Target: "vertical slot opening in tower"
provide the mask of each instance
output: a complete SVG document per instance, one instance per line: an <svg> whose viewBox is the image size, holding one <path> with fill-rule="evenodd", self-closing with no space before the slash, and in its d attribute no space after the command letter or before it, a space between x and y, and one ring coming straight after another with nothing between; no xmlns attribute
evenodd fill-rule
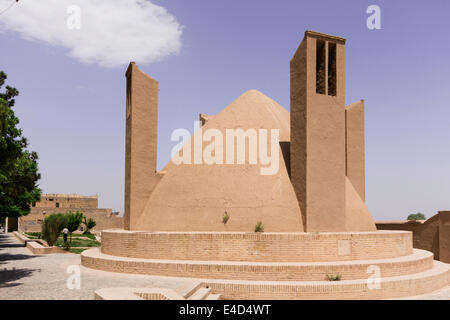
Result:
<svg viewBox="0 0 450 320"><path fill-rule="evenodd" d="M337 87L336 56L336 44L334 43L328 43L328 95L332 96L336 96L337 92Z"/></svg>
<svg viewBox="0 0 450 320"><path fill-rule="evenodd" d="M317 40L316 43L316 93L321 94L325 94L325 89L326 91L325 84L325 59L325 41L321 40Z"/></svg>

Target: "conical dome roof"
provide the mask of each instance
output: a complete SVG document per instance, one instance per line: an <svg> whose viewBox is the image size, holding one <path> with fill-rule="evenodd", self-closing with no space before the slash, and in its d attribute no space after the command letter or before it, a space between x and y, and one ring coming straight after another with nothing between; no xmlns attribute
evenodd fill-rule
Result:
<svg viewBox="0 0 450 320"><path fill-rule="evenodd" d="M243 94L237 99L213 118L206 124L205 129L209 127L214 128L239 128L248 129L252 128L257 129L261 128L270 129L280 129L280 141L289 141L290 136L289 112L276 102L260 92L256 90L249 90Z"/></svg>
<svg viewBox="0 0 450 320"><path fill-rule="evenodd" d="M163 231L238 231L253 232L256 222L261 221L265 227L265 231L294 232L303 231L300 209L289 177L288 168L289 146L290 135L289 112L273 100L256 90L251 90L246 92L210 120L190 138L191 150L204 133L211 129L215 129L221 132L223 137L223 164L176 164L171 161L163 170L164 176L154 190L137 225L140 230ZM261 175L261 168L268 168L268 164L262 165L258 159L256 164L249 163L249 139L246 139L246 164L226 164L227 129L257 130L267 129L269 144L272 129L279 129L279 142L275 149L278 154L278 171L270 175ZM226 224L221 223L225 210L231 216ZM203 146L200 150L204 150L211 142L203 142ZM270 143L268 150L270 156ZM193 160L194 151L191 155Z"/></svg>

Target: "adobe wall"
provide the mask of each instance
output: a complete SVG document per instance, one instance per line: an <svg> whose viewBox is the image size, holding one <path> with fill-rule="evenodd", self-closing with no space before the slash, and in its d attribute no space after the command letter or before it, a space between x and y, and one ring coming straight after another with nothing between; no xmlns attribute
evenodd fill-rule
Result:
<svg viewBox="0 0 450 320"><path fill-rule="evenodd" d="M440 211L438 214L425 221L410 221L406 220L396 221L377 221L376 224L378 230L400 230L413 232L413 247L433 252L436 260L439 260L446 263L450 263L450 211Z"/></svg>
<svg viewBox="0 0 450 320"><path fill-rule="evenodd" d="M58 247L52 246L54 247L49 247L47 242L45 240L39 239L30 239L24 235L16 231L12 233L22 244L34 254L38 255L43 254L64 253L68 253L62 249Z"/></svg>
<svg viewBox="0 0 450 320"><path fill-rule="evenodd" d="M364 100L362 100L346 107L345 113L346 119L346 175L358 193L363 202L365 202L365 152L364 129Z"/></svg>
<svg viewBox="0 0 450 320"><path fill-rule="evenodd" d="M82 212L86 217L94 219L97 224L94 230L99 231L106 229L124 228L123 218L117 215L113 214L111 209L83 208L74 208ZM29 215L21 217L19 220L19 229L24 232L40 232L42 224L44 217L41 210L33 208ZM54 213L66 212L65 210L61 210L61 208L45 208L46 214L47 216Z"/></svg>
<svg viewBox="0 0 450 320"><path fill-rule="evenodd" d="M32 205L33 208L50 208L54 207L65 208L98 208L98 196L83 196L79 195L55 194L42 194L40 202L37 202Z"/></svg>
<svg viewBox="0 0 450 320"><path fill-rule="evenodd" d="M412 234L408 232L395 232L335 233L215 233L189 232L156 233L148 232L133 232L122 230L104 230L102 234L102 243L101 252L108 255L124 257L152 259L223 261L298 262L342 261L391 258L409 255L413 253L412 244Z"/></svg>
<svg viewBox="0 0 450 320"><path fill-rule="evenodd" d="M64 253L68 253L62 249L58 247L52 246L54 247L47 247L43 246L39 243L34 241L28 241L26 244L27 249L29 249L33 254L38 255L47 254Z"/></svg>
<svg viewBox="0 0 450 320"><path fill-rule="evenodd" d="M91 218L95 220L97 224L94 230L99 231L106 229L124 228L123 218L115 214L112 214L112 209L98 208L98 196L85 196L74 194L42 194L40 202L35 202L32 206L29 214L20 218L18 229L24 232L40 232L43 221L45 217L43 213L45 211L46 216L56 213L65 213L69 211L81 211L87 218Z"/></svg>
<svg viewBox="0 0 450 320"><path fill-rule="evenodd" d="M127 84L126 124L125 183L125 213L124 211L125 228L132 230L138 229L138 219L143 213L146 204L149 198L162 176L156 175L157 154L157 135L158 113L158 102L159 86L158 82L140 70L133 61L131 62L126 72Z"/></svg>

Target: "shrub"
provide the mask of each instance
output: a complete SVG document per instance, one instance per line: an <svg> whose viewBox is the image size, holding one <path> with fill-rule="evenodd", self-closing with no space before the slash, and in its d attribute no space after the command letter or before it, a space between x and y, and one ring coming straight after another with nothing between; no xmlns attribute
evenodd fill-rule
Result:
<svg viewBox="0 0 450 320"><path fill-rule="evenodd" d="M88 249L82 248L71 248L70 252L75 254L79 254Z"/></svg>
<svg viewBox="0 0 450 320"><path fill-rule="evenodd" d="M227 212L226 210L225 213L223 215L222 219L222 223L225 225L228 221L230 217L228 213Z"/></svg>
<svg viewBox="0 0 450 320"><path fill-rule="evenodd" d="M326 277L328 281L340 281L342 278L343 277L339 274L335 275L327 275Z"/></svg>
<svg viewBox="0 0 450 320"><path fill-rule="evenodd" d="M39 237L41 234L40 232L26 232L26 235L29 236Z"/></svg>
<svg viewBox="0 0 450 320"><path fill-rule="evenodd" d="M50 245L48 246L53 246L59 237L62 230L66 225L66 216L61 213L58 213L47 216L44 220L41 231L42 238Z"/></svg>
<svg viewBox="0 0 450 320"><path fill-rule="evenodd" d="M68 230L70 234L70 243L72 240L72 233L77 230L80 226L82 222L83 218L83 214L80 212L72 212L70 211L66 213L66 227Z"/></svg>
<svg viewBox="0 0 450 320"><path fill-rule="evenodd" d="M426 218L424 214L419 212L415 214L410 214L407 218L407 220L426 220Z"/></svg>
<svg viewBox="0 0 450 320"><path fill-rule="evenodd" d="M65 242L63 245L63 249L66 251L70 251L71 247L71 246L70 242Z"/></svg>
<svg viewBox="0 0 450 320"><path fill-rule="evenodd" d="M263 221L257 221L259 222L255 225L254 232L264 232L264 226L262 222Z"/></svg>
<svg viewBox="0 0 450 320"><path fill-rule="evenodd" d="M86 227L84 234L90 234L91 229L92 229L96 226L96 222L92 218L88 218L88 220L85 215L83 224L84 223Z"/></svg>

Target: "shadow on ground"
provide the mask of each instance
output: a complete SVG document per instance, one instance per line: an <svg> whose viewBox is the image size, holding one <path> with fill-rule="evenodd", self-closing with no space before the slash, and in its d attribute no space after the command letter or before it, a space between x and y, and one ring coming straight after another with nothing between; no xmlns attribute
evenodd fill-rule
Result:
<svg viewBox="0 0 450 320"><path fill-rule="evenodd" d="M13 242L13 238L12 240L10 235L0 234L0 264L4 264L7 261L21 260L30 259L36 257L35 255L27 254L12 254L8 252L3 252L5 251L4 249L12 248L25 247L23 244Z"/></svg>
<svg viewBox="0 0 450 320"><path fill-rule="evenodd" d="M26 246L22 244L10 243L1 243L0 241L0 248L13 248L20 247L24 247Z"/></svg>
<svg viewBox="0 0 450 320"><path fill-rule="evenodd" d="M17 286L23 284L21 283L14 283L14 281L16 281L26 277L30 277L35 271L39 271L41 270L31 269L6 269L8 268L2 269L0 267L0 288L12 287Z"/></svg>
<svg viewBox="0 0 450 320"><path fill-rule="evenodd" d="M0 262L12 261L19 260L31 259L37 257L36 255L17 254L4 253L0 253Z"/></svg>
<svg viewBox="0 0 450 320"><path fill-rule="evenodd" d="M15 242L15 237L11 234L7 234L3 233L2 235L0 232L0 248L10 248L21 247L25 247L25 244L19 243L18 243L17 239Z"/></svg>
<svg viewBox="0 0 450 320"><path fill-rule="evenodd" d="M7 243L14 244L12 243L17 244L12 240L11 240L14 236L11 234L0 233L0 243Z"/></svg>

